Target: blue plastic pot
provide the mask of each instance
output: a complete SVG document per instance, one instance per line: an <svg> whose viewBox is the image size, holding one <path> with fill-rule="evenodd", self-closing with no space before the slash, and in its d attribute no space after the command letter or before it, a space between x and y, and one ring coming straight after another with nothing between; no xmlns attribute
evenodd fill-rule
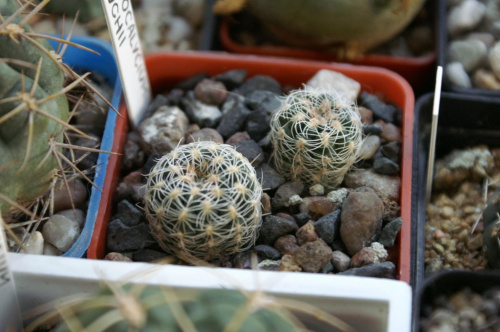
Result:
<svg viewBox="0 0 500 332"><path fill-rule="evenodd" d="M72 37L71 41L91 49L99 53L98 55L72 46L68 46L64 55L63 62L71 67L76 71L81 71L97 73L106 78L106 82L113 88L113 94L110 103L118 110L122 94L122 88L117 65L111 44L95 37ZM74 257L80 258L85 256L90 243L101 199L101 191L92 186L85 224L78 239L68 251L61 256ZM109 109L102 139L100 149L106 151L111 151L114 135L113 136L117 115L112 109ZM94 182L98 188L102 188L104 181L109 158L109 154L100 152L95 170ZM51 41L52 47L57 48L58 43Z"/></svg>

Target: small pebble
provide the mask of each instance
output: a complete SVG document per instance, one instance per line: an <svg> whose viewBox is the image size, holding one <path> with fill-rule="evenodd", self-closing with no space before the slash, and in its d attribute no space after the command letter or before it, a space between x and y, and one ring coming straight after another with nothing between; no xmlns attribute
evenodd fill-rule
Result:
<svg viewBox="0 0 500 332"><path fill-rule="evenodd" d="M128 257L123 255L123 254L116 252L109 252L104 258L104 260L114 261L127 262L133 262L131 261L133 260Z"/></svg>
<svg viewBox="0 0 500 332"><path fill-rule="evenodd" d="M27 242L24 246L26 250L26 251L21 250L21 252L29 254L37 255L41 255L44 254L44 239L42 233L35 231Z"/></svg>
<svg viewBox="0 0 500 332"><path fill-rule="evenodd" d="M302 269L295 261L293 257L287 254L282 257L280 265L278 269L278 271L299 272L303 270Z"/></svg>
<svg viewBox="0 0 500 332"><path fill-rule="evenodd" d="M338 251L333 251L331 261L334 267L336 272L341 272L346 271L349 267L351 258L343 252L336 250Z"/></svg>
<svg viewBox="0 0 500 332"><path fill-rule="evenodd" d="M294 235L288 234L290 235L286 235L282 236L276 240L274 244L274 248L279 251L281 255L293 255L298 248L299 248L296 237Z"/></svg>
<svg viewBox="0 0 500 332"><path fill-rule="evenodd" d="M78 238L80 234L80 229L77 221L73 220L61 215L54 215L44 224L42 231L43 238L49 243L56 247L60 251L64 252L68 251Z"/></svg>
<svg viewBox="0 0 500 332"><path fill-rule="evenodd" d="M297 240L297 244L300 246L308 242L313 242L317 240L318 238L318 234L316 233L315 228L312 221L310 221L300 228L298 230L295 235Z"/></svg>

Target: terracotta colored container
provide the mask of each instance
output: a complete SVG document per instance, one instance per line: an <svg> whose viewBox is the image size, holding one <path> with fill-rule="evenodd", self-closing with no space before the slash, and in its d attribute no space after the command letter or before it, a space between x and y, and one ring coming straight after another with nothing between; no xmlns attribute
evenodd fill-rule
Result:
<svg viewBox="0 0 500 332"><path fill-rule="evenodd" d="M395 263L398 267L397 278L410 284L412 277L412 264L411 199L412 177L413 110L414 104L414 94L409 84L399 75L388 70L379 68L286 59L198 52L196 53L167 53L153 54L146 57L146 64L154 92L161 92L173 87L176 83L193 75L204 72L210 75L215 75L233 69L246 69L249 77L258 74L264 74L272 76L283 85L288 85L299 87L315 74L319 69L328 69L340 72L359 82L363 90L384 95L387 99L395 103L403 110L402 119L402 139L401 154L402 158L401 177L401 215L404 221L396 246L397 250ZM112 202L114 190L119 179L121 160L120 156L112 155L108 165L108 176L104 184L101 205L92 239L88 252L88 258L101 259L105 256L107 227L112 211ZM118 152L122 151L127 132L127 122L125 117L117 120L113 151Z"/></svg>
<svg viewBox="0 0 500 332"><path fill-rule="evenodd" d="M349 62L358 65L382 67L393 71L404 77L416 91L431 91L426 84L432 81L437 55L437 42L433 50L428 54L417 57L405 57L376 54L368 54L356 60L350 61L345 61L338 58L335 54L317 50L303 49L282 45L272 45L252 46L240 44L232 38L230 31L232 26L231 19L226 17L221 20L219 31L219 38L221 46L227 51L234 53L284 57L291 58L324 61ZM434 7L433 3L427 7ZM428 11L433 12L433 10Z"/></svg>

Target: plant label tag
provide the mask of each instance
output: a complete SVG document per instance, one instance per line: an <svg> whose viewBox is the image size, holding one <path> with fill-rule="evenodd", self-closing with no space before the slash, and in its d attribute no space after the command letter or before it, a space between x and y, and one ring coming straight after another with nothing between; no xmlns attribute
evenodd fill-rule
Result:
<svg viewBox="0 0 500 332"><path fill-rule="evenodd" d="M102 2L108 27L110 31L112 43L114 48L129 114L131 123L134 128L138 125L143 113L151 102L152 94L142 49L133 11L131 0L102 0Z"/></svg>
<svg viewBox="0 0 500 332"><path fill-rule="evenodd" d="M1 296L0 307L0 331L22 331L22 318L19 309L14 281L9 266L7 258L7 245L4 232L3 220L0 215L0 292Z"/></svg>
<svg viewBox="0 0 500 332"><path fill-rule="evenodd" d="M440 102L443 71L442 65L437 67L435 88L433 104L433 108L431 128L431 133L429 149L427 168L426 195L426 205L430 202L432 189L432 185L434 169L435 154L437 133L439 113Z"/></svg>

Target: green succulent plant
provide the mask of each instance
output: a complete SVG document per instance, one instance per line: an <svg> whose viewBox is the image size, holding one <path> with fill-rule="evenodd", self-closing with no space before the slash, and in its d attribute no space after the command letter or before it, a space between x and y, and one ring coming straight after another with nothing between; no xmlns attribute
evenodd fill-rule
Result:
<svg viewBox="0 0 500 332"><path fill-rule="evenodd" d="M402 31L411 21L422 7L426 0L367 0L363 1L341 0L272 0L217 0L214 6L214 12L221 14L228 14L239 11L244 7L252 14L257 17L270 35L286 44L298 47L315 48L322 50L341 47L339 55L351 58L356 58L368 50L389 40Z"/></svg>
<svg viewBox="0 0 500 332"><path fill-rule="evenodd" d="M68 299L60 299L54 311L40 317L27 326L27 331L33 331L41 327L54 332L77 331L113 332L118 331L207 332L235 331L244 332L305 331L305 326L296 317L297 312L309 316L312 320L328 324L332 331L354 331L351 327L339 319L309 304L289 299L285 300L271 297L261 292L253 292L225 289L193 290L181 292L167 286L135 285L116 286L109 284L97 294L73 296Z"/></svg>
<svg viewBox="0 0 500 332"><path fill-rule="evenodd" d="M201 259L208 260L224 255L232 254L249 249L255 242L261 220L261 207L260 202L262 189L255 172L249 161L231 146L205 141L179 146L161 158L148 176L145 197L145 210L152 234L164 249L182 256L187 255Z"/></svg>
<svg viewBox="0 0 500 332"><path fill-rule="evenodd" d="M277 171L291 180L298 180L307 184L321 184L328 188L335 188L341 183L345 174L356 160L359 154L362 141L362 126L359 111L354 103L342 95L306 86L304 89L295 90L285 97L280 107L273 114L271 120L271 136L274 149L273 156Z"/></svg>
<svg viewBox="0 0 500 332"><path fill-rule="evenodd" d="M80 76L62 62L65 49L69 45L94 52L70 41L71 31L66 39L36 33L27 23L51 0L43 0L35 8L31 1L0 0L0 188L0 215L16 215L19 211L39 222L42 215L53 213L52 195L55 190L66 190L71 200L69 181L77 177L83 178L95 186L89 177L76 166L90 152L105 152L95 148L81 147L71 144L70 137L82 137L92 140L96 140L71 124L70 120L76 111L84 111L84 107L99 107L94 95L104 99L85 79L90 73ZM83 156L77 159L72 151L76 149L84 150ZM59 41L59 47L55 50L47 40ZM9 222L17 218L5 218ZM37 208L42 202L43 208ZM71 110L70 104L75 105Z"/></svg>

